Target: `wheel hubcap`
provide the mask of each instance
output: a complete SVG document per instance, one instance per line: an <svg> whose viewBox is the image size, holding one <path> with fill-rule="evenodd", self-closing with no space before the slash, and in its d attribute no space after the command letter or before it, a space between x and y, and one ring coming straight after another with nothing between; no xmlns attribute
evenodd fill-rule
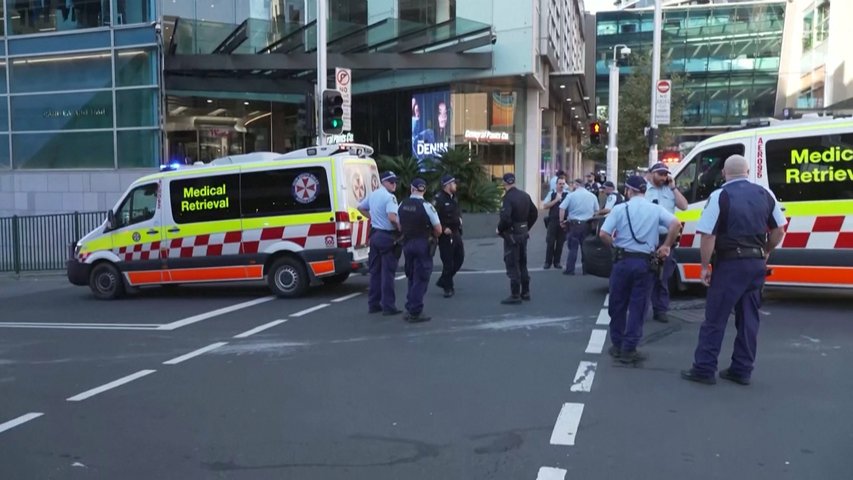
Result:
<svg viewBox="0 0 853 480"><path fill-rule="evenodd" d="M276 286L283 291L290 291L294 289L298 281L298 275L294 268L286 267L281 269L277 272L276 279Z"/></svg>
<svg viewBox="0 0 853 480"><path fill-rule="evenodd" d="M107 293L113 290L116 280L114 275L107 273L103 273L97 277L96 281L96 285L99 291Z"/></svg>

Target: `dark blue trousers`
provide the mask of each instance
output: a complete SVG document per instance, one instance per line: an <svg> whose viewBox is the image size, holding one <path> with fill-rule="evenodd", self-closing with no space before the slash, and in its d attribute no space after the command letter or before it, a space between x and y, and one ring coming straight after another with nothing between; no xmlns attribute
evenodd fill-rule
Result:
<svg viewBox="0 0 853 480"><path fill-rule="evenodd" d="M730 314L734 309L737 332L730 370L733 374L746 378L750 377L752 371L756 353L759 324L760 293L765 281L766 266L764 259L733 259L719 261L713 266L711 284L707 294L705 319L700 329L698 344L695 353L693 368L697 375L713 376L717 369L718 358Z"/></svg>
<svg viewBox="0 0 853 480"><path fill-rule="evenodd" d="M394 253L394 237L388 232L375 230L371 233L369 245L368 267L370 276L368 304L371 309L381 308L386 311L396 309L394 282L398 260Z"/></svg>
<svg viewBox="0 0 853 480"><path fill-rule="evenodd" d="M404 245L403 251L405 258L405 272L408 284L406 309L409 314L418 315L423 311L424 305L423 301L433 269L433 259L429 252L429 244L426 238L408 239Z"/></svg>
<svg viewBox="0 0 853 480"><path fill-rule="evenodd" d="M674 256L671 254L665 258L662 268L662 276L655 276L651 297L653 313L666 313L669 309L670 298L669 291L669 281L673 274L677 266Z"/></svg>
<svg viewBox="0 0 853 480"><path fill-rule="evenodd" d="M584 240L589 233L589 225L586 221L579 224L569 224L569 229L566 235L566 239L568 250L567 261L564 271L569 272L574 272L578 256L578 251Z"/></svg>
<svg viewBox="0 0 853 480"><path fill-rule="evenodd" d="M612 344L623 351L634 351L642 337L644 319L646 308L653 282L653 273L648 260L640 258L625 258L615 263L610 278L610 283L608 311L611 318L610 325L610 333Z"/></svg>

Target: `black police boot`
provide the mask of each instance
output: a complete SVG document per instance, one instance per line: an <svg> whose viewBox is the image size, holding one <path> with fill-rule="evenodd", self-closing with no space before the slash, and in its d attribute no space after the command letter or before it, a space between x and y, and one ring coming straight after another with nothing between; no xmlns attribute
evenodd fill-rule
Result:
<svg viewBox="0 0 853 480"><path fill-rule="evenodd" d="M608 354L615 359L619 358L621 354L621 349L615 345L611 345L608 350Z"/></svg>
<svg viewBox="0 0 853 480"><path fill-rule="evenodd" d="M708 385L712 385L716 384L716 379L713 375L707 376L699 374L691 368L690 370L682 370L680 374L682 379L694 382Z"/></svg>
<svg viewBox="0 0 853 480"><path fill-rule="evenodd" d="M669 318L666 312L657 312L653 314L653 319L658 322L663 323L667 323L669 322Z"/></svg>
<svg viewBox="0 0 853 480"><path fill-rule="evenodd" d="M647 359L647 355L644 354L636 350L629 350L631 351L622 350L619 357L619 362L625 364L636 365L643 362Z"/></svg>
<svg viewBox="0 0 853 480"><path fill-rule="evenodd" d="M415 314L408 313L404 316L404 320L410 323L418 323L430 321L432 317L425 316L421 313Z"/></svg>
<svg viewBox="0 0 853 480"><path fill-rule="evenodd" d="M730 369L726 369L719 372L719 377L744 386L749 385L751 382L750 378L735 374Z"/></svg>
<svg viewBox="0 0 853 480"><path fill-rule="evenodd" d="M452 297L455 293L454 289L450 288L451 289L444 289L443 297L446 298L448 298Z"/></svg>
<svg viewBox="0 0 853 480"><path fill-rule="evenodd" d="M530 291L529 287L529 283L524 283L521 288L521 292L520 296L522 300L526 301L530 301L531 299Z"/></svg>
<svg viewBox="0 0 853 480"><path fill-rule="evenodd" d="M501 304L510 305L521 304L522 302L520 295L511 295L501 301Z"/></svg>

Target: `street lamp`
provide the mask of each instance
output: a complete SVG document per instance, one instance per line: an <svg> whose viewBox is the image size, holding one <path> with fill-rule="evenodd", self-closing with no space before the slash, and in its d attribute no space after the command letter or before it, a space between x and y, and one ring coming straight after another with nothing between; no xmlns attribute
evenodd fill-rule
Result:
<svg viewBox="0 0 853 480"><path fill-rule="evenodd" d="M609 77L608 127L608 140L606 174L608 180L618 184L618 150L617 143L618 121L619 70L617 54L620 58L624 58L631 54L631 50L626 44L618 44L613 47L613 59L610 66Z"/></svg>

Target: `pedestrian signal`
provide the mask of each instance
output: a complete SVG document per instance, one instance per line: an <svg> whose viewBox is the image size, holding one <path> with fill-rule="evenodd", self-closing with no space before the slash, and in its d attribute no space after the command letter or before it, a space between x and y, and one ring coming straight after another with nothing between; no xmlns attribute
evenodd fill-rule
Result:
<svg viewBox="0 0 853 480"><path fill-rule="evenodd" d="M334 135L342 133L343 129L343 107L342 109L343 99L339 90L323 90L322 105L323 110L322 115L322 129L324 134L329 135Z"/></svg>
<svg viewBox="0 0 853 480"><path fill-rule="evenodd" d="M601 126L600 122L594 122L590 124L590 142L597 145L601 143Z"/></svg>

